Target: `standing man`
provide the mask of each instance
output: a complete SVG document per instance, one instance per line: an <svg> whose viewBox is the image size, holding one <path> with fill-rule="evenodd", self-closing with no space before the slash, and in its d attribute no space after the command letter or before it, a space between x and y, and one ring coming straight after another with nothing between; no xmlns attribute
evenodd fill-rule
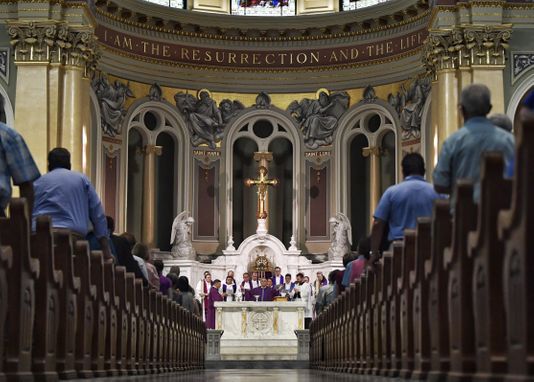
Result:
<svg viewBox="0 0 534 382"><path fill-rule="evenodd" d="M212 285L211 275L210 272L206 271L204 273L204 279L198 282L196 288L196 299L201 303L202 307L202 316L204 321L206 321L206 311L208 300L208 295L211 289Z"/></svg>
<svg viewBox="0 0 534 382"><path fill-rule="evenodd" d="M288 299L293 299L294 293L295 283L291 281L292 277L289 273L285 275L285 280L282 291L283 290L288 295Z"/></svg>
<svg viewBox="0 0 534 382"><path fill-rule="evenodd" d="M109 243L107 221L99 198L89 179L82 173L71 171L70 152L64 148L55 148L48 153L48 173L42 176L34 183L35 195L35 204L33 210L33 219L41 215L50 215L53 228L69 229L75 241L85 239L90 230L89 223L93 224L93 231L100 245L105 260L113 261Z"/></svg>
<svg viewBox="0 0 534 382"><path fill-rule="evenodd" d="M224 301L233 301L235 297L235 295L237 291L237 286L232 276L228 275L226 278L224 285L223 283L221 289L223 297L224 297Z"/></svg>
<svg viewBox="0 0 534 382"><path fill-rule="evenodd" d="M309 284L310 283L306 283L304 273L298 273L296 277L297 281L297 285L295 287L295 299L300 300L306 303L305 310L305 329L308 329L313 316L313 309L311 288Z"/></svg>
<svg viewBox="0 0 534 382"><path fill-rule="evenodd" d="M458 179L468 179L475 183L473 198L477 203L480 196L480 171L483 152L498 151L503 154L507 162L513 159L514 151L514 138L512 134L500 128L495 128L494 124L486 117L492 107L490 90L484 85L472 84L462 90L460 104L464 120L464 126L447 138L443 144L436 167L433 174L434 189L439 193L452 195L451 206L454 207L455 194L454 189Z"/></svg>
<svg viewBox="0 0 534 382"><path fill-rule="evenodd" d="M416 228L418 217L432 216L434 200L439 197L432 185L424 180L425 170L424 158L419 153L409 153L403 159L401 165L404 179L401 183L391 186L384 192L374 213L374 221L371 236L371 257L370 259L371 265L379 259L379 251L383 238L386 227L389 227L388 240L391 243L398 240L402 240L404 234L404 230L408 228Z"/></svg>
<svg viewBox="0 0 534 382"><path fill-rule="evenodd" d="M284 283L284 277L281 273L281 268L277 266L274 270L274 274L272 278L271 279L274 287L279 290L283 285Z"/></svg>
<svg viewBox="0 0 534 382"><path fill-rule="evenodd" d="M260 286L260 282L258 278L258 272L252 272L252 281L251 279L252 288L256 288Z"/></svg>
<svg viewBox="0 0 534 382"><path fill-rule="evenodd" d="M219 301L223 301L223 296L219 293L219 289L221 286L221 281L217 279L213 283L213 284L210 288L207 298L206 315L206 325L207 329L215 329L216 311L216 307L215 309L214 303Z"/></svg>
<svg viewBox="0 0 534 382"><path fill-rule="evenodd" d="M21 197L26 198L30 214L32 212L34 200L34 191L33 182L41 175L21 135L13 129L0 122L0 217L5 217L5 210L11 198L11 178L15 185L19 186Z"/></svg>
<svg viewBox="0 0 534 382"><path fill-rule="evenodd" d="M247 297L247 301L256 301L256 296L258 296L258 301L273 301L274 297L279 295L277 291L267 286L267 279L263 277L260 281L260 286L249 291L248 290Z"/></svg>
<svg viewBox="0 0 534 382"><path fill-rule="evenodd" d="M252 280L251 282L249 273L245 272L244 274L243 272L243 280L240 285L240 289L244 295L247 290L251 290L253 289Z"/></svg>

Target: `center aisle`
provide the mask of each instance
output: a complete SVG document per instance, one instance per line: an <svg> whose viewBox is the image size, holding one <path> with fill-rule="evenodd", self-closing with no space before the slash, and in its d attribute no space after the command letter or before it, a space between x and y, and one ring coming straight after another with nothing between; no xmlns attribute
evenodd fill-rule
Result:
<svg viewBox="0 0 534 382"><path fill-rule="evenodd" d="M225 370L210 370L200 371L182 374L171 374L135 377L129 376L113 378L99 379L92 379L92 381L113 382L133 381L144 382L202 382L206 381L213 382L271 382L275 381L284 382L320 382L324 381L335 382L341 381L370 382L390 382L396 379L368 376L330 373L322 372L306 369L294 370L296 369L251 369L247 370L237 369L227 369Z"/></svg>

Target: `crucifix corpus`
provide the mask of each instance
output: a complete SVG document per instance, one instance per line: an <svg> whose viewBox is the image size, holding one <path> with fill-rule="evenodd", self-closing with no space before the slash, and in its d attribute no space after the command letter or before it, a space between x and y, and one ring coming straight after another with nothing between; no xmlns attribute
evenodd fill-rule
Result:
<svg viewBox="0 0 534 382"><path fill-rule="evenodd" d="M245 185L249 187L256 186L258 187L257 193L258 197L257 215L258 223L257 234L267 234L266 221L268 215L267 208L268 186L275 186L279 183L277 179L268 179L268 162L272 161L273 157L272 152L254 152L254 160L259 163L258 174L258 179L245 179Z"/></svg>

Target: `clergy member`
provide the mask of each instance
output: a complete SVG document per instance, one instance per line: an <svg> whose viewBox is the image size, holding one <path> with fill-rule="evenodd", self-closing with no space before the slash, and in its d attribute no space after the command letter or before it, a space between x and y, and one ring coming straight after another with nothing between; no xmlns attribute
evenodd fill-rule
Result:
<svg viewBox="0 0 534 382"><path fill-rule="evenodd" d="M281 268L277 266L274 271L276 271L275 272L272 278L273 286L278 290L280 290L282 287L284 283L284 277L281 273Z"/></svg>
<svg viewBox="0 0 534 382"><path fill-rule="evenodd" d="M195 290L196 292L196 299L201 303L202 307L202 317L205 322L206 320L206 308L208 300L208 296L211 286L212 288L211 276L210 272L206 271L204 273L204 279L198 282Z"/></svg>
<svg viewBox="0 0 534 382"><path fill-rule="evenodd" d="M213 283L208 295L208 299L206 311L206 325L207 329L215 329L216 309L214 303L219 301L223 301L223 296L219 293L219 289L221 286L221 280L216 279Z"/></svg>
<svg viewBox="0 0 534 382"><path fill-rule="evenodd" d="M235 295L237 291L237 286L232 276L227 276L225 282L222 286L221 291L224 298L224 301L234 301Z"/></svg>
<svg viewBox="0 0 534 382"><path fill-rule="evenodd" d="M259 287L260 287L260 282L258 278L258 272L253 272L252 275L252 281L251 279L252 287L253 289Z"/></svg>
<svg viewBox="0 0 534 382"><path fill-rule="evenodd" d="M285 275L285 280L282 291L286 291L285 292L289 297L289 299L293 299L294 293L295 284L296 283L292 282L292 277L289 273Z"/></svg>
<svg viewBox="0 0 534 382"><path fill-rule="evenodd" d="M244 295L247 290L251 290L253 289L252 280L251 282L249 273L245 272L244 274L243 272L243 280L240 285L241 290Z"/></svg>
<svg viewBox="0 0 534 382"><path fill-rule="evenodd" d="M258 296L258 301L273 301L274 297L278 296L280 294L273 288L269 288L267 285L267 279L263 277L260 281L260 287L255 288L250 291L247 291L246 299L249 301L256 301L256 296Z"/></svg>

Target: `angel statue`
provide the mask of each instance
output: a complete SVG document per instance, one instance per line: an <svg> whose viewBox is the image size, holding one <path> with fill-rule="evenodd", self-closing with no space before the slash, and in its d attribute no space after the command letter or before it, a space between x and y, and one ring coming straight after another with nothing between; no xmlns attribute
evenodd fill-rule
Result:
<svg viewBox="0 0 534 382"><path fill-rule="evenodd" d="M306 146L311 149L315 149L321 146L331 144L333 140L333 135L337 127L339 118L347 110L349 103L349 95L345 92L341 92L330 95L329 91L325 89L319 89L316 94L317 98L313 100L305 98L299 102L294 101L289 105L288 110L299 123L303 133Z"/></svg>
<svg viewBox="0 0 534 382"><path fill-rule="evenodd" d="M328 251L328 256L329 260L341 260L345 254L351 253L352 237L352 231L351 224L347 216L342 213L337 213L336 217L332 217L329 221L332 226L332 238L330 247Z"/></svg>
<svg viewBox="0 0 534 382"><path fill-rule="evenodd" d="M174 220L171 231L172 254L176 257L183 258L190 260L195 260L196 256L196 252L192 245L191 238L191 226L194 222L193 218L189 216L187 211L183 211Z"/></svg>

